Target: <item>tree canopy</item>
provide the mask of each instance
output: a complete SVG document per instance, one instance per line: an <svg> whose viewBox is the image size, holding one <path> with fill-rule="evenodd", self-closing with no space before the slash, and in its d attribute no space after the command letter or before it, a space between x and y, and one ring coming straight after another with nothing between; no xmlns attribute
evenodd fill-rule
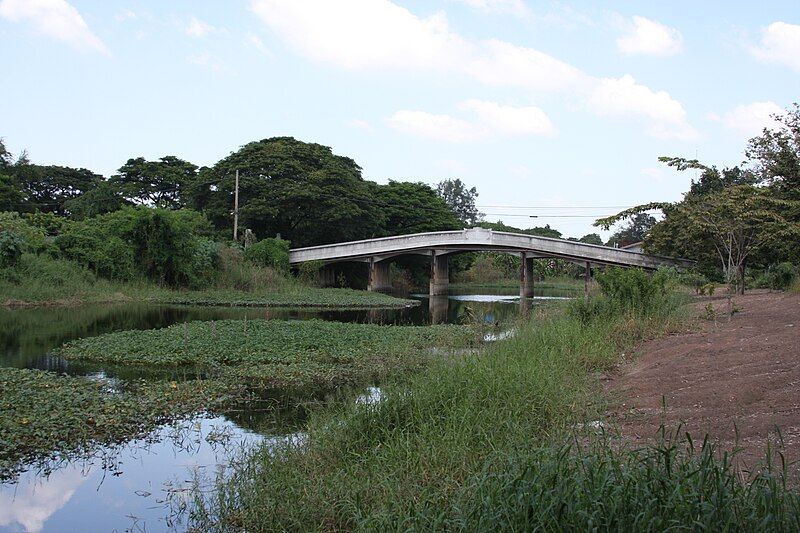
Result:
<svg viewBox="0 0 800 533"><path fill-rule="evenodd" d="M437 193L456 214L463 224L467 227L472 227L482 220L483 214L476 208L476 201L478 194L476 187L469 188L459 179L448 179L438 183L436 190Z"/></svg>

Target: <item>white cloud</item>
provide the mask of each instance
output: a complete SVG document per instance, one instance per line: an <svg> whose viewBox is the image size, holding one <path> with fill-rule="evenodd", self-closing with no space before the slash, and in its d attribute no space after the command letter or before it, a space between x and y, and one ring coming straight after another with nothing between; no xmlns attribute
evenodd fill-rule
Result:
<svg viewBox="0 0 800 533"><path fill-rule="evenodd" d="M728 128L749 137L757 135L765 128L776 128L780 127L780 123L771 117L776 114L780 115L784 113L783 109L775 103L771 101L764 102L755 102L750 104L740 105L720 116L715 114L710 114L706 117L713 121L720 122Z"/></svg>
<svg viewBox="0 0 800 533"><path fill-rule="evenodd" d="M186 34L190 36L202 38L215 31L214 27L198 19L194 16L190 16L189 20L185 27Z"/></svg>
<svg viewBox="0 0 800 533"><path fill-rule="evenodd" d="M521 17L529 15L530 11L524 1L520 0L450 0L462 3L469 7L478 11L488 13L506 13Z"/></svg>
<svg viewBox="0 0 800 533"><path fill-rule="evenodd" d="M771 24L762 30L762 36L760 44L751 48L751 53L760 60L786 66L800 73L800 26L779 21Z"/></svg>
<svg viewBox="0 0 800 533"><path fill-rule="evenodd" d="M83 18L75 7L64 0L0 0L0 16L13 22L19 22L25 20L38 32L66 43L79 50L99 52L107 56L111 55L104 43L95 35L91 32Z"/></svg>
<svg viewBox="0 0 800 533"><path fill-rule="evenodd" d="M127 20L132 20L137 18L137 14L129 9L124 9L115 15L115 20L119 22L123 22Z"/></svg>
<svg viewBox="0 0 800 533"><path fill-rule="evenodd" d="M347 121L346 124L351 127L362 130L362 131L371 132L375 130L371 123L357 118L354 118Z"/></svg>
<svg viewBox="0 0 800 533"><path fill-rule="evenodd" d="M271 57L273 55L271 51L263 42L257 35L250 33L246 37L246 42L257 50L263 54Z"/></svg>
<svg viewBox="0 0 800 533"><path fill-rule="evenodd" d="M545 113L539 108L534 106L524 107L505 106L497 103L472 99L460 103L458 109L474 117L470 120L457 118L444 114L434 114L423 111L405 110L398 111L388 119L389 125L398 130L411 135L431 139L450 142L468 142L491 138L528 135L542 135L551 134L554 130L552 123Z"/></svg>
<svg viewBox="0 0 800 533"><path fill-rule="evenodd" d="M496 134L503 135L544 135L554 133L554 128L549 118L541 108L535 106L521 107L506 106L493 102L471 99L461 103L458 107L462 110L474 112L486 133L492 135Z"/></svg>
<svg viewBox="0 0 800 533"><path fill-rule="evenodd" d="M464 65L465 70L477 80L488 85L521 87L534 90L551 91L577 87L586 83L589 77L578 69L549 55L531 48L517 46L507 42L495 39L482 42L471 60Z"/></svg>
<svg viewBox="0 0 800 533"><path fill-rule="evenodd" d="M682 36L678 30L641 16L635 16L626 24L627 28L626 34L618 38L616 42L619 51L627 55L644 55L665 56L674 55L682 51Z"/></svg>
<svg viewBox="0 0 800 533"><path fill-rule="evenodd" d="M453 60L461 54L465 45L463 40L450 30L444 14L440 13L425 19L418 18L409 11L386 0L352 0L332 2L325 0L253 0L250 8L266 25L299 50L313 59L352 69L396 67L407 68L450 68Z"/></svg>
<svg viewBox="0 0 800 533"><path fill-rule="evenodd" d="M632 116L644 122L650 134L665 138L695 139L698 133L687 123L683 107L666 92L657 92L637 83L629 76L618 79L602 79L596 78L565 62L538 50L495 39L478 41L466 39L450 28L443 13L421 18L388 0L251 0L251 9L265 24L288 44L314 60L349 69L371 69L388 68L465 75L483 84L501 87L515 87L538 92L561 92L565 97L582 99L601 116ZM412 129L426 136L454 140L482 137L484 133L453 131L463 126L460 119L418 111L404 111L393 119L395 127Z"/></svg>
<svg viewBox="0 0 800 533"><path fill-rule="evenodd" d="M630 116L647 121L647 130L650 135L659 138L672 138L682 140L692 140L699 137L697 131L687 122L686 113L681 104L664 91L655 92L643 85L637 84L632 76L626 75L621 78L605 78L599 81L588 97L588 107L601 116L618 117Z"/></svg>
<svg viewBox="0 0 800 533"><path fill-rule="evenodd" d="M474 125L467 121L442 114L433 114L422 111L400 110L393 114L388 120L389 125L400 131L414 136L442 141L455 142L475 141L479 138L478 132Z"/></svg>
<svg viewBox="0 0 800 533"><path fill-rule="evenodd" d="M217 73L222 72L227 70L226 65L218 58L207 52L203 52L203 53L190 56L189 58L189 62L197 66L207 68Z"/></svg>

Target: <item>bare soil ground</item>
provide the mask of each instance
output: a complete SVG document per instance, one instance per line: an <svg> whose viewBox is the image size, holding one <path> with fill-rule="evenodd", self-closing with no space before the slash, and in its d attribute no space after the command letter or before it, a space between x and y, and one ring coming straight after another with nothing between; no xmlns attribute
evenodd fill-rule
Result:
<svg viewBox="0 0 800 533"><path fill-rule="evenodd" d="M706 434L725 449L740 448L739 465L746 469L757 467L764 460L767 439L780 448L788 463L791 477L797 479L800 472L800 324L800 295L755 291L733 299L739 310L729 321L726 314L727 301L724 297L707 298L692 304L697 315L705 315L704 307L711 302L719 317L716 322L703 320L699 332L670 336L647 342L638 348L636 361L621 368L605 382L613 400L611 417L618 425L623 437L642 444L656 435L662 421L673 430L680 424L699 443Z"/></svg>

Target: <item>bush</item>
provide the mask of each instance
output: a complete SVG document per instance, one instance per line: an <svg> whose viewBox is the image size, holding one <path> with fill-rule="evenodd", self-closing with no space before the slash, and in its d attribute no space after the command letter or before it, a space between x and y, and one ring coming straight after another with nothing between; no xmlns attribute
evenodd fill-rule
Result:
<svg viewBox="0 0 800 533"><path fill-rule="evenodd" d="M118 237L110 234L101 225L95 224L76 223L71 225L60 235L54 241L60 252L62 257L69 259L91 270L96 274L109 279L128 281L135 277L136 271L133 247Z"/></svg>
<svg viewBox="0 0 800 533"><path fill-rule="evenodd" d="M677 280L675 271L670 269L662 269L650 275L640 269L611 267L595 275L602 295L592 297L588 301L574 300L569 307L570 314L585 323L595 317L601 316L628 315L643 317L672 312L680 303L672 289Z"/></svg>
<svg viewBox="0 0 800 533"><path fill-rule="evenodd" d="M246 259L259 266L273 268L277 270L285 272L289 270L289 259L290 241L277 238L267 238L253 244L246 249L245 254Z"/></svg>
<svg viewBox="0 0 800 533"><path fill-rule="evenodd" d="M146 278L169 286L198 288L209 284L213 278L217 264L217 244L204 237L197 236L210 234L210 224L201 214L186 210L173 211L143 207L129 207L81 222L68 224L55 241L62 256L75 261L108 279L129 280L138 277Z"/></svg>
<svg viewBox="0 0 800 533"><path fill-rule="evenodd" d="M53 213L44 213L36 211L38 212L23 215L25 220L32 226L38 228L43 231L46 235L51 236L57 235L64 230L68 223L68 219Z"/></svg>
<svg viewBox="0 0 800 533"><path fill-rule="evenodd" d="M757 288L767 288L777 290L785 290L789 288L798 275L798 269L791 263L787 262L783 262L769 268L761 277L757 279L756 284Z"/></svg>
<svg viewBox="0 0 800 533"><path fill-rule="evenodd" d="M17 235L7 230L2 230L0 233L0 267L9 267L16 264L22 254L22 250L24 243L22 239Z"/></svg>
<svg viewBox="0 0 800 533"><path fill-rule="evenodd" d="M30 225L27 221L20 217L19 213L13 212L0 212L0 231L6 231L17 236L21 242L22 250L24 252L38 253L46 250L48 246L46 241L45 234L41 229Z"/></svg>

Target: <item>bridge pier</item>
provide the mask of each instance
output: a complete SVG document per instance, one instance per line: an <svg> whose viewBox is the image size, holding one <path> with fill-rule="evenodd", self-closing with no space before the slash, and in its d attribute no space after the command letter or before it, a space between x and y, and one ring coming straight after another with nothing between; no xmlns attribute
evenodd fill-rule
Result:
<svg viewBox="0 0 800 533"><path fill-rule="evenodd" d="M390 278L390 262L387 260L379 261L374 258L370 258L369 264L368 283L367 291L378 292L390 292L392 288Z"/></svg>
<svg viewBox="0 0 800 533"><path fill-rule="evenodd" d="M527 252L522 252L521 255L520 280L520 298L523 299L533 297L534 289L533 264L533 258L528 256Z"/></svg>
<svg viewBox="0 0 800 533"><path fill-rule="evenodd" d="M444 295L447 294L449 282L449 269L448 256L445 254L437 254L435 250L431 252L431 268L429 292L430 296Z"/></svg>

